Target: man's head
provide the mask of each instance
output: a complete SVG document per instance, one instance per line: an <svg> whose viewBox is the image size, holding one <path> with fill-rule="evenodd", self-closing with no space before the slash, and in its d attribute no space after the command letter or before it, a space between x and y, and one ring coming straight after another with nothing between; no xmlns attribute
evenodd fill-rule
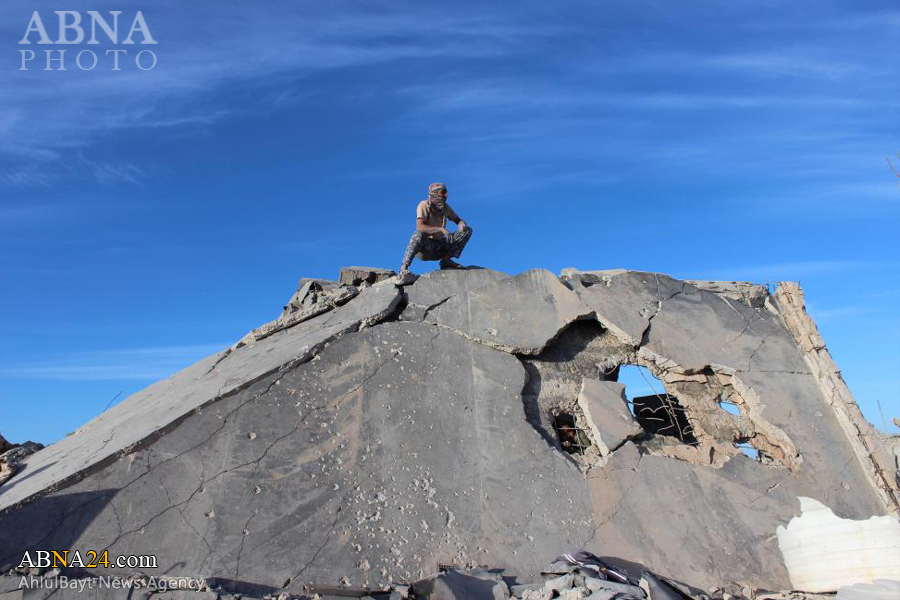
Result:
<svg viewBox="0 0 900 600"><path fill-rule="evenodd" d="M442 209L446 202L447 194L447 187L442 183L431 183L428 188L430 201L438 207Z"/></svg>

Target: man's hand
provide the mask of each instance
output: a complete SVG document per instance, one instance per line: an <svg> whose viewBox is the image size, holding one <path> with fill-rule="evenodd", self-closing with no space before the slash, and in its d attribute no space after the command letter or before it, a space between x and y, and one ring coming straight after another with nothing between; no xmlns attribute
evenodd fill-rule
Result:
<svg viewBox="0 0 900 600"><path fill-rule="evenodd" d="M438 228L437 228L439 233L444 237L449 237L450 235L449 231L445 228L444 227L440 227Z"/></svg>
<svg viewBox="0 0 900 600"><path fill-rule="evenodd" d="M458 229L461 231L465 230L467 227L467 225L465 221L461 219L460 220L457 225L458 225Z"/></svg>

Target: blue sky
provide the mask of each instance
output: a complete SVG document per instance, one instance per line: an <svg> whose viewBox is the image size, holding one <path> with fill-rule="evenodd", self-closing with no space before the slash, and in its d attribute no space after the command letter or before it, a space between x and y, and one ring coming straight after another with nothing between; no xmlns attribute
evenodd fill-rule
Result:
<svg viewBox="0 0 900 600"><path fill-rule="evenodd" d="M451 204L476 230L463 260L513 273L535 267L632 268L691 278L800 281L826 341L868 419L880 426L900 413L900 184L885 160L900 152L900 10L894 2L779 1L430 2L106 2L5 0L0 18L0 432L13 441L55 441L120 399L226 345L276 315L303 276L335 278L341 265L360 264L396 268L429 181L446 181ZM125 32L140 9L157 45L19 46L34 9L39 11L51 38L57 39L55 10L122 10L120 28ZM66 71L43 71L45 49L67 49ZM75 53L95 49L99 65L89 72L76 68ZM157 54L157 67L143 72L132 59L143 48ZM117 72L102 52L109 48L129 49ZM23 47L37 51L28 71L19 71Z"/></svg>

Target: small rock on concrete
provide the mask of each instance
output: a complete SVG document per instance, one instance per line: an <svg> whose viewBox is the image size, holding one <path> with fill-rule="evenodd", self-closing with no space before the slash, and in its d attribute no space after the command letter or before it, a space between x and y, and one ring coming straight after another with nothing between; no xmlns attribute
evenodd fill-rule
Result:
<svg viewBox="0 0 900 600"><path fill-rule="evenodd" d="M554 591L558 592L572 588L574 581L574 575L570 574L567 574L545 582L545 590L553 592Z"/></svg>

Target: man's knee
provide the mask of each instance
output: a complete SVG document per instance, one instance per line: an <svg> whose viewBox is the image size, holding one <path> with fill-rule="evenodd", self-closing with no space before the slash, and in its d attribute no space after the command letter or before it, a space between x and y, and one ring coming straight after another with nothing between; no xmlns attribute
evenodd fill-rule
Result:
<svg viewBox="0 0 900 600"><path fill-rule="evenodd" d="M416 230L412 235L409 240L408 247L419 247L424 243L427 238L427 234L425 232Z"/></svg>

